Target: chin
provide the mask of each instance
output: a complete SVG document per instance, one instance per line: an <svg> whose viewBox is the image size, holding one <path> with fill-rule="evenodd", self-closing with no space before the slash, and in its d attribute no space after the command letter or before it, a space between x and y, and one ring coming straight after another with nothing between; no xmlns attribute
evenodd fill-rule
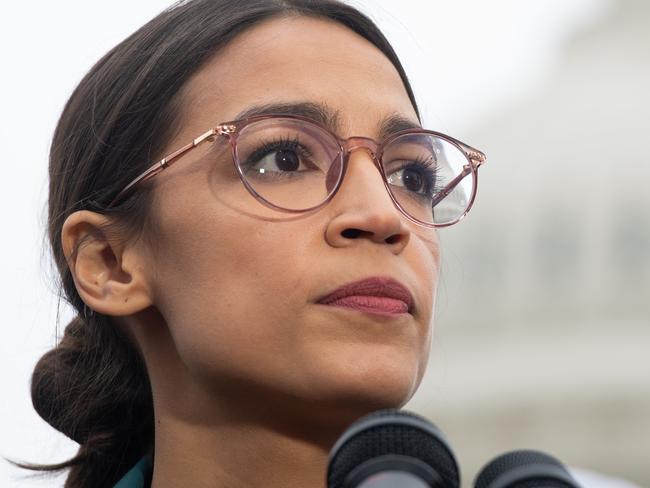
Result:
<svg viewBox="0 0 650 488"><path fill-rule="evenodd" d="M411 350L409 355L402 351L374 345L372 354L356 354L343 357L339 354L337 363L325 365L319 362L318 380L313 384L320 384L319 393L324 396L327 403L334 403L341 407L366 412L386 408L400 408L410 400L419 385L422 376L421 367L416 355Z"/></svg>

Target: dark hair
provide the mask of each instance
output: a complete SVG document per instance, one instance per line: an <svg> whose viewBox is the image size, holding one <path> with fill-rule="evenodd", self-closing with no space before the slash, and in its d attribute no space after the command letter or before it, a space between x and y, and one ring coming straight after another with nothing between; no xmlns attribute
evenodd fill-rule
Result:
<svg viewBox="0 0 650 488"><path fill-rule="evenodd" d="M154 447L154 416L151 389L144 362L134 345L112 322L110 317L89 311L78 294L61 245L61 229L66 218L73 212L85 209L112 216L113 225L125 236L146 235L155 228L148 220L147 207L151 192L146 185L115 207L107 208L112 198L158 156L158 151L177 129L181 87L211 57L237 35L262 21L279 16L301 15L332 20L346 26L372 43L384 53L396 68L417 113L417 105L406 75L393 49L372 21L352 7L335 0L190 0L177 3L156 17L114 48L95 64L74 91L63 111L52 141L49 172L49 241L60 278L61 295L77 310L78 316L67 325L62 340L38 361L33 372L31 389L34 408L45 421L80 444L78 452L73 458L59 464L49 465L14 463L22 468L49 473L70 468L65 487L94 487L113 486L136 461Z"/></svg>

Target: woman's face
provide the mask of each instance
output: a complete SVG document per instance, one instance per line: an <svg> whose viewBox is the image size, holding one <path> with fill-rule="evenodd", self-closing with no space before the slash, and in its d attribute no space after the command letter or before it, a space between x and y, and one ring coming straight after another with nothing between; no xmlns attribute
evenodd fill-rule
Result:
<svg viewBox="0 0 650 488"><path fill-rule="evenodd" d="M323 415L319 407L329 412L359 412L404 404L416 390L427 363L440 258L436 232L409 223L393 205L369 154L363 150L352 151L347 174L337 195L320 210L299 216L274 211L255 201L236 177L225 142L218 141L217 149L201 146L155 179L153 215L158 227L149 275L156 305L166 324L172 346L165 359L167 372L152 380L155 389L179 396L178 374L220 402L252 408L280 408ZM338 115L338 136L366 136L379 140L380 121L396 114L418 125L418 120L396 69L374 45L339 24L310 18L296 17L267 21L238 36L193 77L184 88L180 131L161 152L171 152L219 123L231 120L252 105L307 102L323 105ZM394 278L406 286L415 299L412 312L384 316L316 303L318 299L347 283L375 276ZM254 404L241 401L246 398L257 398Z"/></svg>

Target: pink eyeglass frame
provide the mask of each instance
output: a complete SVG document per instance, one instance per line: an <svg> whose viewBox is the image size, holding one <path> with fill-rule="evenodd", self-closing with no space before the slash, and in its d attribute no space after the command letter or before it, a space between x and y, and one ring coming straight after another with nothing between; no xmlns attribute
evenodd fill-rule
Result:
<svg viewBox="0 0 650 488"><path fill-rule="evenodd" d="M304 213L320 208L330 201L338 191L347 170L348 156L354 149L363 148L368 151L381 175L385 186L393 203L406 218L416 224L431 228L451 226L464 218L472 207L476 196L478 184L478 168L487 161L484 153L464 143L445 134L425 129L409 129L393 133L380 143L369 137L356 136L345 139L339 137L323 125L307 117L298 115L266 114L222 123L199 136L191 142L164 157L134 179L119 192L109 204L108 209L117 203L129 192L169 167L193 149L205 142L214 142L218 136L225 136L230 144L233 163L241 181L254 198L264 205L282 212L295 213ZM237 158L237 135L243 128L251 123L267 119L281 119L296 120L316 126L336 140L340 149L338 157L342 158L342 168L337 182L330 194L323 202L307 209L295 210L277 206L260 196L248 182L242 172ZM384 148L397 138L406 134L428 134L444 140L456 147L464 154L468 162L461 173L442 189L432 206L434 206L446 197L462 179L471 174L473 179L472 192L465 210L456 220L440 224L421 221L411 216L401 205L394 196L391 190L381 163Z"/></svg>

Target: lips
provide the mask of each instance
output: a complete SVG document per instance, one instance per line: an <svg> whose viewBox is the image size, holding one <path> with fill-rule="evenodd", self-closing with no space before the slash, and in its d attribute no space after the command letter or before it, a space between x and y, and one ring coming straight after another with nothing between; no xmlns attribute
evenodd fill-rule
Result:
<svg viewBox="0 0 650 488"><path fill-rule="evenodd" d="M350 283L339 288L319 300L319 304L346 307L361 311L373 313L394 314L410 313L413 308L413 297L407 288L399 282L391 278L383 277L373 277Z"/></svg>

